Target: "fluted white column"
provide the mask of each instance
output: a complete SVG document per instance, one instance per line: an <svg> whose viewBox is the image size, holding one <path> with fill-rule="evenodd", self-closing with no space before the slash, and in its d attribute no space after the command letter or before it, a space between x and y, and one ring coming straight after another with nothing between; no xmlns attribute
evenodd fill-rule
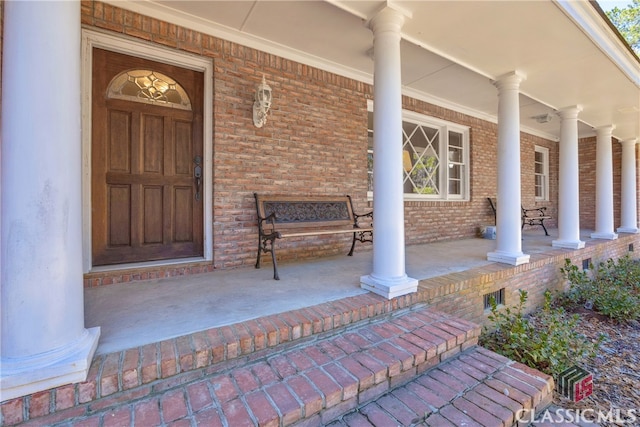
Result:
<svg viewBox="0 0 640 427"><path fill-rule="evenodd" d="M530 256L522 252L521 233L521 183L519 93L520 82L524 79L522 75L512 72L497 79L495 84L498 89L498 126L497 159L498 167L497 174L496 239L496 249L487 255L488 260L515 265L528 263Z"/></svg>
<svg viewBox="0 0 640 427"><path fill-rule="evenodd" d="M418 280L407 277L405 269L405 246L402 141L402 110L400 45L401 31L405 18L403 14L387 6L368 22L374 36L374 136L373 201L375 224L373 247L373 271L368 275L361 277L361 287L390 299L394 297L417 291Z"/></svg>
<svg viewBox="0 0 640 427"><path fill-rule="evenodd" d="M4 3L4 32L2 89L1 240L1 301L0 396L4 400L71 383L85 380L98 340L99 328L84 329L84 314L81 224L81 165L80 58L81 33L79 1L48 2L24 1L12 1Z"/></svg>
<svg viewBox="0 0 640 427"><path fill-rule="evenodd" d="M637 206L636 179L636 147L637 139L630 139L619 142L622 144L621 184L621 223L617 231L627 233L638 233Z"/></svg>
<svg viewBox="0 0 640 427"><path fill-rule="evenodd" d="M571 106L557 112L561 119L559 150L559 160L558 227L559 238L553 241L551 246L574 249L584 248L585 243L580 240L579 205L579 163L578 140L578 114L583 109L579 106Z"/></svg>
<svg viewBox="0 0 640 427"><path fill-rule="evenodd" d="M609 125L600 127L596 129L597 136L596 145L596 192L595 196L596 209L595 216L596 222L595 227L595 232L591 234L591 238L614 240L619 237L614 231L613 178L612 132L615 126Z"/></svg>

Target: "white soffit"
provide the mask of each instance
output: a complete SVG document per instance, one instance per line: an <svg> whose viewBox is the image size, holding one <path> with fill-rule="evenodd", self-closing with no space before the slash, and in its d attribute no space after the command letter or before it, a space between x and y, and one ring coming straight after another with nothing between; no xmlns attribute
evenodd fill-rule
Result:
<svg viewBox="0 0 640 427"><path fill-rule="evenodd" d="M372 82L373 62L369 56L373 41L372 33L365 25L366 19L386 4L412 12L403 28L402 56L404 93L484 119L495 119L497 112L497 92L490 80L516 69L527 76L520 88L526 99L536 101L521 110L522 126L547 137L558 137L560 121L540 124L527 115L534 112L541 114L575 104L582 105L580 136L594 135L590 127L615 124L614 136L624 139L640 136L640 88L628 74L640 69L638 61L625 56L622 43L613 39L611 30L587 1L556 2L551 0L469 1L379 1L149 1L129 1L107 0L115 5L309 65L368 83Z"/></svg>

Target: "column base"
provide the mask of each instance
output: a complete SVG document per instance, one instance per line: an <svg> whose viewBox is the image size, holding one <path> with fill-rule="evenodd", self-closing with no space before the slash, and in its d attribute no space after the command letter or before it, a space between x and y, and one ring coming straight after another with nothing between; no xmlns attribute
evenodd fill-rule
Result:
<svg viewBox="0 0 640 427"><path fill-rule="evenodd" d="M100 327L86 329L82 337L68 346L60 349L30 357L20 358L2 358L2 371L0 375L0 392L3 401L68 384L85 381L97 346L100 333Z"/></svg>
<svg viewBox="0 0 640 427"><path fill-rule="evenodd" d="M487 259L490 261L503 263L513 265L515 266L528 263L530 259L530 255L522 253L515 253L500 251L495 251L487 254Z"/></svg>
<svg viewBox="0 0 640 427"><path fill-rule="evenodd" d="M552 247L560 248L575 249L580 249L585 247L585 243L584 241L576 240L553 240L552 243Z"/></svg>
<svg viewBox="0 0 640 427"><path fill-rule="evenodd" d="M593 239L597 239L614 240L618 238L617 234L613 232L594 232L589 236Z"/></svg>
<svg viewBox="0 0 640 427"><path fill-rule="evenodd" d="M371 275L367 275L360 278L362 288L389 299L404 295L411 293L417 292L418 280L405 276L399 279L388 279L375 277Z"/></svg>
<svg viewBox="0 0 640 427"><path fill-rule="evenodd" d="M635 234L639 233L640 230L638 228L634 227L629 227L621 226L623 227L619 227L617 230L618 233L628 233Z"/></svg>

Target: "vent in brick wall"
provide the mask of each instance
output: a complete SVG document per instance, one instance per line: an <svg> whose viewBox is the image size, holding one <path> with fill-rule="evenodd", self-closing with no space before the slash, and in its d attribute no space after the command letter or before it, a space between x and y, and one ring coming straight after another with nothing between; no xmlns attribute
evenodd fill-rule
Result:
<svg viewBox="0 0 640 427"><path fill-rule="evenodd" d="M496 304L499 305L504 305L504 293L505 289L503 288L497 291L485 294L483 298L484 302L484 309L486 310L491 308L491 303L492 299L494 299Z"/></svg>
<svg viewBox="0 0 640 427"><path fill-rule="evenodd" d="M633 252L634 250L634 246L632 242L631 244L629 244L628 250L629 252Z"/></svg>
<svg viewBox="0 0 640 427"><path fill-rule="evenodd" d="M586 258L588 259L583 259L582 264L582 269L585 270L589 270L590 268L591 262L591 258Z"/></svg>

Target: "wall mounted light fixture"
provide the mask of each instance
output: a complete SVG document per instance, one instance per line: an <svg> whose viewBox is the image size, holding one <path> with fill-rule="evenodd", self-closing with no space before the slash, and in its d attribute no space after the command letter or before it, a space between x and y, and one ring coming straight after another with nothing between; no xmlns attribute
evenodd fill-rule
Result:
<svg viewBox="0 0 640 427"><path fill-rule="evenodd" d="M253 120L256 127L260 128L267 122L267 115L271 105L272 97L272 88L266 84L265 77L263 74L262 83L256 88L255 99L253 106Z"/></svg>
<svg viewBox="0 0 640 427"><path fill-rule="evenodd" d="M546 114L542 114L535 116L531 117L534 119L539 123L546 123L550 122L553 118L553 116L549 113L544 113Z"/></svg>

